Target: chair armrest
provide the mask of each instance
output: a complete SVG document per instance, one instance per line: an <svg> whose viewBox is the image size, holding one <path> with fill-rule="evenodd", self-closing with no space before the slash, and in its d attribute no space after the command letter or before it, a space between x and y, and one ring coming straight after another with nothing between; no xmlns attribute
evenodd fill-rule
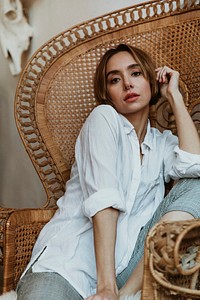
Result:
<svg viewBox="0 0 200 300"><path fill-rule="evenodd" d="M3 259L4 271L3 292L6 292L16 287L16 285L21 275L28 263L30 259L32 251L34 245L38 235L44 225L51 219L55 212L56 208L46 209L25 209L15 210L10 213L6 221L4 229L4 236Z"/></svg>
<svg viewBox="0 0 200 300"><path fill-rule="evenodd" d="M0 207L0 265L3 265L3 253L4 237L5 225L8 218L13 211L15 211L15 209L10 208L6 208Z"/></svg>
<svg viewBox="0 0 200 300"><path fill-rule="evenodd" d="M178 296L182 299L200 299L200 223L200 219L192 219L194 220L171 222L163 222L155 225L150 231L146 239L145 254L142 300L149 300L150 296L155 297L153 299L160 299L164 300L173 299L179 299Z"/></svg>

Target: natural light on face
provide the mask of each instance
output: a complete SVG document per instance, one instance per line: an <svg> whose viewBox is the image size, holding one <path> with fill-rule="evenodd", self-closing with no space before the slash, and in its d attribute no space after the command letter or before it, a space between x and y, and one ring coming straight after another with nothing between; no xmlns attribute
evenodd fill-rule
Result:
<svg viewBox="0 0 200 300"><path fill-rule="evenodd" d="M151 92L150 85L147 79L143 75L140 67L129 52L124 51L115 54L109 59L106 67L107 89L108 95L111 100L113 105L117 111L124 115L140 113L144 110L148 109L150 98L151 100Z"/></svg>

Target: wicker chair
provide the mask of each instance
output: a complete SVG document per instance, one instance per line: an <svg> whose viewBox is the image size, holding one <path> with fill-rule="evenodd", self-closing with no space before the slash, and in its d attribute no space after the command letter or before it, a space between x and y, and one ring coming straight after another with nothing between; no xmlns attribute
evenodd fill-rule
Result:
<svg viewBox="0 0 200 300"><path fill-rule="evenodd" d="M180 71L181 75L181 87L187 107L200 133L200 40L199 36L200 20L200 5L198 0L160 0L145 3L108 14L89 21L69 29L54 37L40 48L31 58L24 70L17 87L15 102L15 113L16 123L22 140L44 186L47 196L46 204L40 209L25 209L21 210L0 208L0 244L2 251L1 259L4 270L3 292L13 289L30 258L31 251L39 232L43 226L55 213L57 199L65 192L65 182L69 179L70 169L74 159L74 144L79 131L86 117L96 105L93 93L93 76L98 60L108 48L122 42L134 45L148 51L154 59L157 66L168 65ZM200 220L187 222L167 223L156 225L149 234L146 241L145 256L145 268L142 300L153 299L200 299L200 279L199 274L200 262ZM176 133L176 128L173 115L168 104L164 99L160 99L159 103L151 109L150 116L152 125L163 131L166 127ZM191 250L190 245L196 245Z"/></svg>

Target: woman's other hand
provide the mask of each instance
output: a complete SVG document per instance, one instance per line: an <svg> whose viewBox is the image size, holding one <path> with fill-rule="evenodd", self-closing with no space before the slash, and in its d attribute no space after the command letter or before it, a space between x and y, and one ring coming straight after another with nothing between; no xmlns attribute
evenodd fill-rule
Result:
<svg viewBox="0 0 200 300"><path fill-rule="evenodd" d="M172 104L172 101L177 98L176 95L180 96L179 83L179 79L180 75L178 71L172 69L166 66L162 67L160 67L155 70L157 73L157 80L159 84L160 88L160 92L162 97L165 98Z"/></svg>
<svg viewBox="0 0 200 300"><path fill-rule="evenodd" d="M114 292L109 290L102 290L101 292L97 292L97 293L85 299L86 300L119 300L119 296Z"/></svg>

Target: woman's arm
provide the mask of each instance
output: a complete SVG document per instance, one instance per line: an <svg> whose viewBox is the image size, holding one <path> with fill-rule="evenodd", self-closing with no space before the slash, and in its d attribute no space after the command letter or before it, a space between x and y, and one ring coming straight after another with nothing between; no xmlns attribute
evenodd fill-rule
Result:
<svg viewBox="0 0 200 300"><path fill-rule="evenodd" d="M106 208L96 214L93 218L94 241L95 253L96 257L97 279L97 293L94 295L86 299L91 300L99 299L97 300L106 299L115 300L119 299L117 295L118 295L118 291L116 283L115 264L115 247L117 227L117 223L119 212L118 210L111 208Z"/></svg>
<svg viewBox="0 0 200 300"><path fill-rule="evenodd" d="M179 148L184 151L195 154L200 154L200 139L198 133L191 117L184 103L183 98L179 90L178 84L179 80L179 73L171 68L164 66L166 67L156 69L157 73L157 79L160 84L161 95L168 100L170 104L175 118L177 129L178 136L179 140Z"/></svg>
<svg viewBox="0 0 200 300"><path fill-rule="evenodd" d="M109 105L96 107L92 112L88 118L82 129L76 144L76 159L79 172L79 177L84 200L83 203L83 212L85 216L92 220L93 224L94 242L94 246L91 243L91 248L94 247L96 263L97 275L97 290L95 295L91 295L87 300L118 300L118 292L116 284L115 263L115 247L117 231L117 224L119 211L126 212L126 205L125 200L120 192L121 184L117 175L118 148L118 120L116 111Z"/></svg>

